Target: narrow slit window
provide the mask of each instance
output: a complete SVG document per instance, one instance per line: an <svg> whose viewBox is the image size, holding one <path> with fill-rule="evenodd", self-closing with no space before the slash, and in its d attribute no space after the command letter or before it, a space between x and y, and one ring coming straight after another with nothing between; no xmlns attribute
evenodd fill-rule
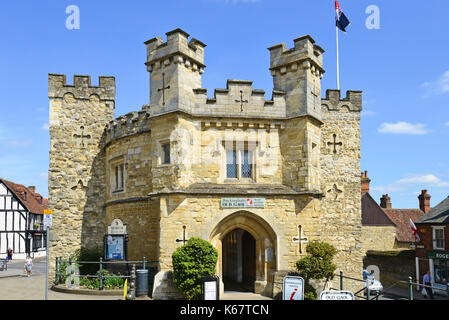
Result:
<svg viewBox="0 0 449 320"><path fill-rule="evenodd" d="M162 163L165 164L170 164L171 161L170 156L170 144L168 143L162 145L163 156L163 160Z"/></svg>

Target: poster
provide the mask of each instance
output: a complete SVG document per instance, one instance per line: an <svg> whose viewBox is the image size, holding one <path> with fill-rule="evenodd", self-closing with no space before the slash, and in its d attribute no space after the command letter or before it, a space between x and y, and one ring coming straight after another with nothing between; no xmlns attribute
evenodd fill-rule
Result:
<svg viewBox="0 0 449 320"><path fill-rule="evenodd" d="M124 236L122 235L108 235L107 238L106 259L124 259Z"/></svg>

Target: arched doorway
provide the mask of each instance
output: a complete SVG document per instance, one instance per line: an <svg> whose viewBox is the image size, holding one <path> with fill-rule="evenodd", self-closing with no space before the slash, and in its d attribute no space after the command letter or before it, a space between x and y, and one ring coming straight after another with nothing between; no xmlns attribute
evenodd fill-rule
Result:
<svg viewBox="0 0 449 320"><path fill-rule="evenodd" d="M256 241L250 233L242 229L235 229L227 234L224 238L222 243L223 271L224 290L237 291L254 291L254 283L256 279Z"/></svg>
<svg viewBox="0 0 449 320"><path fill-rule="evenodd" d="M248 211L238 211L223 218L212 230L210 236L210 241L219 250L219 256L217 268L217 273L223 283L223 287L227 290L232 283L237 284L240 290L251 291L257 293L269 293L271 287L270 276L271 272L277 270L277 239L276 234L272 227L263 218L258 215Z"/></svg>

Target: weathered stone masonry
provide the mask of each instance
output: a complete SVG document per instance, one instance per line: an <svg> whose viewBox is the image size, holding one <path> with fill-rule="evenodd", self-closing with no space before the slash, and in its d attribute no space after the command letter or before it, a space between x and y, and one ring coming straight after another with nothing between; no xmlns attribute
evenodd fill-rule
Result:
<svg viewBox="0 0 449 320"><path fill-rule="evenodd" d="M101 245L106 226L118 217L126 224L129 234L129 258L159 260L159 272L155 278L154 298L161 299L180 297L170 279L172 253L181 245L176 239L182 239L184 225L187 238L197 236L209 241L219 250L218 275L223 279L223 241L228 233L239 228L251 234L255 242L255 276L254 291L273 296L279 295L279 280L286 271L295 269L295 262L305 254L305 244L294 240L299 236L331 243L339 250L335 262L340 270L353 277L360 277L362 269L360 182L360 113L362 106L361 91L351 91L342 99L338 90L327 90L325 99L321 99L321 81L324 50L309 36L294 39L294 48L287 49L284 43L270 47L270 69L274 86L270 99L265 101L265 90L253 89L251 80L228 80L225 89L215 89L213 98L208 98L206 89L201 87L201 76L205 72L204 57L205 44L178 29L168 32L166 43L159 37L147 41L147 69L150 74L150 104L145 109L113 119L115 88L113 78L101 77L99 87L90 87L89 78L76 76L73 87L66 85L64 75L49 75L51 151L50 155L49 207L55 210L54 231L59 239L52 243L50 259L54 263L54 256L67 256L81 246ZM228 150L251 150L253 164L250 178L227 178L227 155ZM228 209L221 207L221 198L241 198L252 197L265 199L265 208ZM114 167L124 165L124 188L116 189ZM170 147L170 162L164 163L163 147L168 143ZM268 259L268 252L273 252L273 260Z"/></svg>

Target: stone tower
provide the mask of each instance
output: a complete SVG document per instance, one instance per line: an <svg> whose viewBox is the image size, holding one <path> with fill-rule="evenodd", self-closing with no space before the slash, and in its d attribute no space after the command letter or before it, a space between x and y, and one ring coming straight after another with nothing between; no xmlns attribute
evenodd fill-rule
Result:
<svg viewBox="0 0 449 320"><path fill-rule="evenodd" d="M322 67L324 50L318 46L309 35L294 39L294 47L287 50L285 42L268 48L270 55L270 70L273 77L274 90L285 93L286 113L286 129L281 137L282 145L286 146L283 151L285 161L283 165L284 184L291 186L296 189L304 191L315 191L320 189L319 161L320 157L320 128L322 124L321 103L321 79L325 71ZM291 140L293 136L295 140L293 148Z"/></svg>
<svg viewBox="0 0 449 320"><path fill-rule="evenodd" d="M51 144L50 149L49 192L49 208L53 209L53 226L51 230L53 239L58 240L51 243L50 252L50 262L53 270L56 256L62 256L66 258L82 246L95 247L102 243L104 231L104 192L103 188L105 176L103 144L106 124L113 119L113 113L115 105L115 77L99 77L99 86L92 86L89 76L74 76L74 85L67 85L65 75L49 74L48 85L48 92L50 103L49 115ZM55 273L50 273L52 278Z"/></svg>
<svg viewBox="0 0 449 320"><path fill-rule="evenodd" d="M150 74L150 95L151 115L158 114L176 110L191 111L195 103L195 95L193 89L201 88L201 76L204 72L204 50L205 44L193 38L188 42L189 34L180 29L177 29L166 33L168 41L164 43L160 37L153 38L145 42L147 49L147 70Z"/></svg>
<svg viewBox="0 0 449 320"><path fill-rule="evenodd" d="M270 52L270 70L273 77L274 90L286 91L287 117L310 115L321 120L320 96L321 98L321 79L325 71L322 69L324 49L314 44L315 42L309 35L294 39L294 48L287 50L285 44L283 43L267 48Z"/></svg>

